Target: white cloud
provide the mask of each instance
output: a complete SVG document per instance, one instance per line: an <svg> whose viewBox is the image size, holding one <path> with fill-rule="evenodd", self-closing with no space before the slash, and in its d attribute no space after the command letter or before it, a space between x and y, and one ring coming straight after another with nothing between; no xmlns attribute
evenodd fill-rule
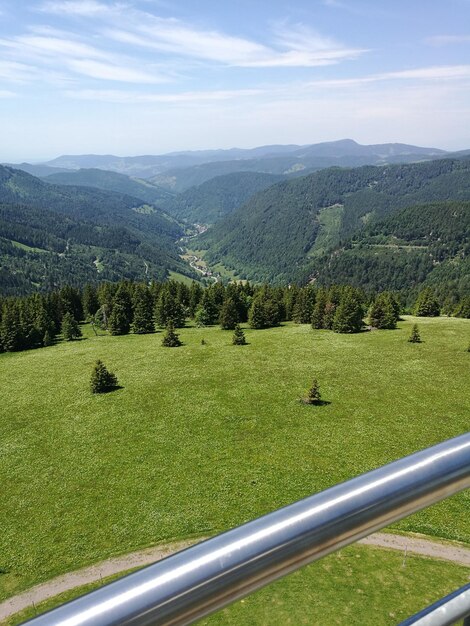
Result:
<svg viewBox="0 0 470 626"><path fill-rule="evenodd" d="M330 79L311 81L304 86L319 87L353 87L365 84L386 81L403 80L426 81L448 81L461 80L466 78L470 78L470 65L454 65L450 66L435 66L375 74L362 77L357 77L346 79Z"/></svg>
<svg viewBox="0 0 470 626"><path fill-rule="evenodd" d="M411 79L434 80L452 80L470 77L470 65L455 65L451 66L437 66L392 72L381 75L384 79Z"/></svg>
<svg viewBox="0 0 470 626"><path fill-rule="evenodd" d="M36 81L45 75L58 77L58 67L64 72L77 74L98 80L105 80L147 84L169 82L170 78L161 71L156 71L154 66L152 71L144 71L136 61L125 56L103 50L82 41L77 40L72 33L65 33L51 28L34 28L33 34L20 35L10 39L0 39L0 46L14 61L0 61L0 75L9 80ZM60 79L66 79L65 75Z"/></svg>
<svg viewBox="0 0 470 626"><path fill-rule="evenodd" d="M438 35L430 37L425 40L428 44L439 46L463 43L470 43L470 35Z"/></svg>
<svg viewBox="0 0 470 626"><path fill-rule="evenodd" d="M25 64L12 61L0 60L0 78L13 82L22 82L30 80L35 77L34 67Z"/></svg>
<svg viewBox="0 0 470 626"><path fill-rule="evenodd" d="M95 79L101 80L118 81L131 83L150 84L155 83L166 82L168 80L139 70L113 65L92 60L83 60L75 59L68 62L67 66L75 72Z"/></svg>
<svg viewBox="0 0 470 626"><path fill-rule="evenodd" d="M354 59L364 53L364 49L352 49L328 38L323 37L300 24L291 26L285 25L275 29L273 45L267 45L248 39L213 30L205 30L173 18L162 18L149 13L116 3L103 4L92 0L86 0L82 3L70 0L46 2L41 10L61 14L100 18L104 25L102 32L106 38L122 43L158 51L164 54L197 59L230 66L247 67L310 67L334 64L344 60Z"/></svg>
<svg viewBox="0 0 470 626"><path fill-rule="evenodd" d="M363 54L365 50L348 48L329 39L322 37L300 25L290 28L277 29L275 33L275 47L270 47L246 39L212 31L198 30L174 20L153 17L142 22L135 22L127 29L108 27L103 33L108 37L121 42L144 47L181 56L192 57L230 66L247 67L310 67L334 64L347 59L353 59Z"/></svg>
<svg viewBox="0 0 470 626"><path fill-rule="evenodd" d="M0 90L0 99L6 99L16 97L17 94L13 92L6 90Z"/></svg>
<svg viewBox="0 0 470 626"><path fill-rule="evenodd" d="M227 90L223 90L159 94L155 93L144 93L115 90L70 90L66 92L67 97L81 100L102 101L125 104L148 103L165 103L172 104L181 103L194 104L204 102L231 100L263 94L263 90L255 89Z"/></svg>
<svg viewBox="0 0 470 626"><path fill-rule="evenodd" d="M57 61L62 57L108 58L109 55L92 46L76 41L71 38L67 39L41 36L35 35L23 35L17 37L10 45L18 50L29 50L37 54L41 54L54 57Z"/></svg>
<svg viewBox="0 0 470 626"><path fill-rule="evenodd" d="M39 9L40 11L52 13L58 13L64 15L77 15L87 17L95 17L98 15L107 13L109 10L109 6L94 0L66 0L62 1L49 1L44 3Z"/></svg>

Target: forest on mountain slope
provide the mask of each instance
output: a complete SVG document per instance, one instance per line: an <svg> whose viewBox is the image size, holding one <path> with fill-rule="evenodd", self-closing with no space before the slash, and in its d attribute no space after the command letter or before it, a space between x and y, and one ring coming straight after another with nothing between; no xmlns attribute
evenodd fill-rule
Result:
<svg viewBox="0 0 470 626"><path fill-rule="evenodd" d="M317 259L328 251L335 254L342 249L347 241L366 227L400 209L430 202L451 200L460 201L470 200L470 159L455 160L447 159L406 165L369 166L353 169L330 168L296 180L285 181L258 193L239 209L219 222L196 240L198 248L206 251L205 258L210 264L221 263L241 277L259 281L274 281L279 283L309 279L309 270L322 281L321 264ZM409 286L409 281L404 279L399 287ZM337 281L332 271L327 280ZM326 219L329 213L335 213L335 219Z"/></svg>
<svg viewBox="0 0 470 626"><path fill-rule="evenodd" d="M399 210L391 215L366 226L365 230L348 239L341 248L313 259L304 272L305 279L326 285L338 282L342 284L358 285L370 292L388 289L396 291L407 291L408 297L413 298L422 286L430 286L442 302L448 300L455 303L462 297L470 293L470 201L445 201L418 205Z"/></svg>
<svg viewBox="0 0 470 626"><path fill-rule="evenodd" d="M191 223L211 224L216 222L242 205L257 192L267 188L282 180L282 176L252 172L237 172L213 178L200 185L191 188L167 200L160 203L161 207L170 214L181 220Z"/></svg>
<svg viewBox="0 0 470 626"><path fill-rule="evenodd" d="M139 199L126 195L83 187L70 187L48 184L24 172L0 166L0 224L1 294L18 294L38 290L47 290L66 283L76 285L103 280L115 281L124 278L139 280L164 279L173 270L194 276L191 270L179 257L175 241L183 232L178 223L150 205L143 205Z"/></svg>
<svg viewBox="0 0 470 626"><path fill-rule="evenodd" d="M173 194L143 179L135 178L120 173L93 168L73 170L51 174L43 177L44 181L52 184L95 187L102 190L119 192L158 206L159 202L168 200L172 198Z"/></svg>

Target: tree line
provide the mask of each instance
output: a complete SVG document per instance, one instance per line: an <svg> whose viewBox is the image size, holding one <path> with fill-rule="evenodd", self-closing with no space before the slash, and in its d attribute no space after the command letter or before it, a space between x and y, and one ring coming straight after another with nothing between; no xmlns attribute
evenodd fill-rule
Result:
<svg viewBox="0 0 470 626"><path fill-rule="evenodd" d="M382 292L372 297L360 289L349 286L318 287L311 285L302 287L291 285L282 287L267 285L256 286L248 283L215 284L205 288L195 281L189 286L177 281L155 282L149 284L123 281L119 283L104 283L85 286L83 290L72 286L66 286L50 293L0 299L0 352L10 352L51 345L60 334L64 340L73 340L81 337L79 322L91 322L97 333L99 328L108 331L111 335L140 334L151 333L170 324L175 328L183 327L189 317L198 326L220 325L223 330L235 330L239 323L248 323L253 330L277 326L286 321L311 325L316 329L328 329L340 333L360 332L366 324L373 328L394 329L403 307L397 295L390 292ZM435 316L441 313L440 303L431 288L426 288L420 292L412 312L420 316ZM470 319L470 295L458 302L452 314Z"/></svg>

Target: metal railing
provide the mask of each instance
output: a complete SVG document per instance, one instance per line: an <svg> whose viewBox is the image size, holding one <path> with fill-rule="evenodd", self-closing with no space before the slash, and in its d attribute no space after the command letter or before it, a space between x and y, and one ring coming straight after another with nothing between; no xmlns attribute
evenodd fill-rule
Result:
<svg viewBox="0 0 470 626"><path fill-rule="evenodd" d="M283 508L196 545L116 581L28 622L29 626L139 626L188 624L226 605L295 570L390 524L470 486L470 432L364 474Z"/></svg>
<svg viewBox="0 0 470 626"><path fill-rule="evenodd" d="M466 618L463 626L470 626L470 612L470 583L441 599L403 622L398 626L450 626L460 620Z"/></svg>

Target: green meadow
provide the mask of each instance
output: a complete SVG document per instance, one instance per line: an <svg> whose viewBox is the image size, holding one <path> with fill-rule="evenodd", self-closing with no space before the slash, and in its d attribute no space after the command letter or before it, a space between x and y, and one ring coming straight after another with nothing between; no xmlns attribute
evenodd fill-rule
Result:
<svg viewBox="0 0 470 626"><path fill-rule="evenodd" d="M85 325L83 340L22 353L0 355L1 404L0 413L0 482L2 489L0 548L0 600L57 575L109 557L166 541L214 534L390 461L466 431L470 429L470 319L407 317L396 330L343 335L291 323L258 332L246 328L247 346L232 346L230 330L188 327L179 331L184 346L170 349L161 347L162 333L117 337L97 336ZM394 528L470 543L470 494L466 491L397 524ZM122 388L109 394L92 395L88 387L93 363L99 358L115 373ZM307 406L299 401L314 377L319 379L324 406ZM356 562L376 558L375 566L365 564L365 572L381 568L377 553L357 548L362 556ZM406 342L414 321L418 321L423 344ZM282 587L275 587L279 607L291 612ZM321 585L312 579L305 587L312 599ZM245 604L233 609L233 624L241 621ZM266 590L244 602L255 606ZM458 578L465 583L461 569L447 564ZM303 623L293 615L281 623ZM454 578L445 572L451 588ZM378 578L375 594L382 588Z"/></svg>

